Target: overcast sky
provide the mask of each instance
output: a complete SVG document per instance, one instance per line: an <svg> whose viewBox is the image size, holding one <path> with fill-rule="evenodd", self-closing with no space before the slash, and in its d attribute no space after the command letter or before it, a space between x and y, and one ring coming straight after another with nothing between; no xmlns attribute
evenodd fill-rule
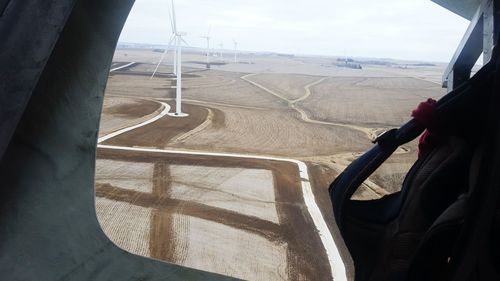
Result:
<svg viewBox="0 0 500 281"><path fill-rule="evenodd" d="M221 43L227 48L233 48L233 37L238 43L239 49L253 51L269 51L298 54L332 55L406 59L447 62L451 58L469 22L428 0L191 0L175 0L178 30L187 32L186 41L193 46L204 47L206 40L199 37L206 35L211 24L211 47L218 48ZM169 16L170 0L137 0L133 8L121 35L120 42L167 44L171 31Z"/></svg>

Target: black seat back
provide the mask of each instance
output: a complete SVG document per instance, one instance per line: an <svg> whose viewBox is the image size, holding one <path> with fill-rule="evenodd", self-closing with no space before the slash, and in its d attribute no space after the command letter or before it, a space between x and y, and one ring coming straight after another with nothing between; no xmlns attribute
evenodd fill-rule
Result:
<svg viewBox="0 0 500 281"><path fill-rule="evenodd" d="M378 139L376 146L355 161L340 174L330 187L330 192L335 218L341 234L354 262L356 281L373 280L455 280L459 267L466 262L461 258L472 250L461 251L463 244L471 245L472 237L479 237L474 231L470 231L479 213L472 210L480 209L482 201L488 192L481 192L487 187L471 188L476 185L477 170L473 164L485 158L476 155L484 155L485 131L492 130L492 124L499 124L491 113L491 103L495 95L496 79L498 77L497 54L494 59L466 83L440 100L437 104L441 133L441 141L430 151L418 159L408 173L400 191L376 200L364 201L351 200L351 197L361 184L365 180L395 151L398 146L415 138L425 129L423 125L413 120L398 129L391 130Z"/></svg>

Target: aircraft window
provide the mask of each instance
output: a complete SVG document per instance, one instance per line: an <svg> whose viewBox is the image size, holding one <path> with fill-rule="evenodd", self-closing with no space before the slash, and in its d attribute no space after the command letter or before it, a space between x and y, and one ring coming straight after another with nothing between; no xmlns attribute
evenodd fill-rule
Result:
<svg viewBox="0 0 500 281"><path fill-rule="evenodd" d="M170 1L142 0L136 2L123 31L112 62L101 119L96 167L96 211L103 230L114 243L132 253L186 266L250 280L346 280L346 268L332 236L334 223L327 187L351 161L372 146L370 140L385 130L399 126L409 119L411 111L421 102L429 98L437 99L447 92L441 86L441 76L467 23L429 1L304 1L175 1L175 12ZM404 146L368 180L354 198L368 200L398 191L406 173L417 157L417 140Z"/></svg>

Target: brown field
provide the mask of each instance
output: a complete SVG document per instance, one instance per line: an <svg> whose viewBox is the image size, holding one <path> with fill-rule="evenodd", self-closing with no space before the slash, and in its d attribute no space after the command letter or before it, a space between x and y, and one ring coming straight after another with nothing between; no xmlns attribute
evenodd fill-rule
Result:
<svg viewBox="0 0 500 281"><path fill-rule="evenodd" d="M160 106L159 104L148 100L125 98L116 97L114 98L106 98L104 101L104 106L101 118L99 136L107 134L125 127L132 126L150 118L158 113Z"/></svg>
<svg viewBox="0 0 500 281"><path fill-rule="evenodd" d="M195 240L204 239L205 243L218 245L224 247L225 240L236 238L221 230L233 229L244 230L243 236L246 241L235 241L231 247L236 251L246 247L244 243L254 243L260 254L247 262L254 265L242 263L233 265L237 270L230 272L223 268L218 272L241 278L267 280L276 274L271 268L267 274L256 274L248 266L258 268L265 267L268 259L273 260L266 254L273 255L272 250L266 244L272 245L284 259L280 262L284 275L281 279L329 280L329 274L323 274L330 271L323 255L315 249L321 249L321 244L307 217L300 190L297 168L292 164L270 161L206 157L187 157L173 154L167 156L154 153L124 152L105 149L99 149L99 161L114 161L113 166L127 166L141 164L143 170L152 167L151 190L139 187L145 185L143 180L125 175L105 173L98 163L96 182L97 209L100 221L106 233L118 244L137 254L148 253L152 257L201 269L215 271L214 265L197 266L184 261L186 255L198 255L195 247L189 253L189 247L181 244L197 243L189 240L190 236L179 229L173 220L201 219L206 223L215 224L213 231L221 229L219 233L210 239L206 237L190 238ZM139 226L145 225L150 228L149 233L132 237L139 243L149 245L146 249L142 246L130 247L131 242L123 237L123 233L130 233L132 226L121 228L119 221L125 216ZM254 212L249 216L241 204L256 205L260 202L275 210L278 220L269 219L265 212ZM260 181L266 182L266 177L259 181L254 174L241 175L241 171L256 171L267 171L271 177L267 180L268 189ZM240 180L247 180L247 188L262 188L258 195L250 190L237 192L230 190L238 188ZM193 178L198 173L209 179L200 182ZM206 257L190 257L200 264ZM131 189L131 182L135 182L137 188ZM263 239L268 242L263 245L257 242ZM110 208L111 202L121 202ZM234 173L240 174L240 179L235 178ZM187 173L188 177L183 177L178 174ZM177 242L181 239L188 239L182 243ZM228 178L233 178L233 182L228 183ZM136 233L145 230L134 229ZM183 172L178 169L191 169ZM210 249L206 249L209 253L214 254ZM230 173L224 177L221 173ZM225 260L223 256L215 258ZM119 211L115 214L112 210Z"/></svg>
<svg viewBox="0 0 500 281"><path fill-rule="evenodd" d="M183 110L190 115L184 118L177 118L166 115L154 122L125 132L105 141L104 145L156 150L123 150L101 147L98 151L96 174L96 206L98 217L105 232L117 245L131 252L187 266L251 280L332 280L332 275L326 252L304 200L296 164L280 161L216 156L179 154L171 151L199 151L283 157L304 161L307 165L315 200L334 239L338 239L327 191L328 186L351 161L372 146L370 139L377 132L400 125L409 119L410 111L429 97L438 98L445 93L435 82L438 69L397 68L368 66L362 70L333 67L332 59L320 57L286 58L269 55L241 56L243 63L212 66L211 70L202 69L203 56L187 53L183 75ZM170 65L162 65L157 76L150 80L159 53L137 50L126 50L115 53L115 60L140 62L128 69L111 73L107 88L101 124L100 136L144 122L159 114L162 109L160 102L165 102L175 109L174 92ZM360 200L373 199L398 190L405 174L417 157L416 140L387 161L353 197ZM344 249L339 248L349 275L352 269Z"/></svg>
<svg viewBox="0 0 500 281"><path fill-rule="evenodd" d="M355 124L371 127L396 127L409 120L411 111L421 102L429 98L438 98L446 93L437 84L412 78L396 78L392 77L376 78L341 78L333 77L316 86L311 90L315 93L300 104L312 118L325 121Z"/></svg>

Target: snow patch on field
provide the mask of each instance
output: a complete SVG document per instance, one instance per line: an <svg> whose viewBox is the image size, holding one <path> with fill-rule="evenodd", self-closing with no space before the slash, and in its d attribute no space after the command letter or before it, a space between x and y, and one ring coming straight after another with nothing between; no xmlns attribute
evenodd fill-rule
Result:
<svg viewBox="0 0 500 281"><path fill-rule="evenodd" d="M176 257L179 263L186 266L248 280L288 280L287 271L287 244L276 244L262 237L234 228L206 220L177 214L173 214L173 228L176 233Z"/></svg>
<svg viewBox="0 0 500 281"><path fill-rule="evenodd" d="M101 226L106 235L119 247L137 255L146 256L150 256L150 251L149 247L150 233L151 209L142 207L135 206L130 204L97 197L96 200L96 210L98 219Z"/></svg>
<svg viewBox="0 0 500 281"><path fill-rule="evenodd" d="M96 183L101 184L109 184L116 187L147 193L151 193L153 184L152 181L153 176L154 164L148 163L129 162L103 159L98 159L96 162Z"/></svg>
<svg viewBox="0 0 500 281"><path fill-rule="evenodd" d="M263 169L253 169L199 166L177 165L171 165L170 170L172 191L171 196L176 199L196 202L205 204L213 207L217 207L274 222L279 223L275 202L274 189L274 179L271 171Z"/></svg>

